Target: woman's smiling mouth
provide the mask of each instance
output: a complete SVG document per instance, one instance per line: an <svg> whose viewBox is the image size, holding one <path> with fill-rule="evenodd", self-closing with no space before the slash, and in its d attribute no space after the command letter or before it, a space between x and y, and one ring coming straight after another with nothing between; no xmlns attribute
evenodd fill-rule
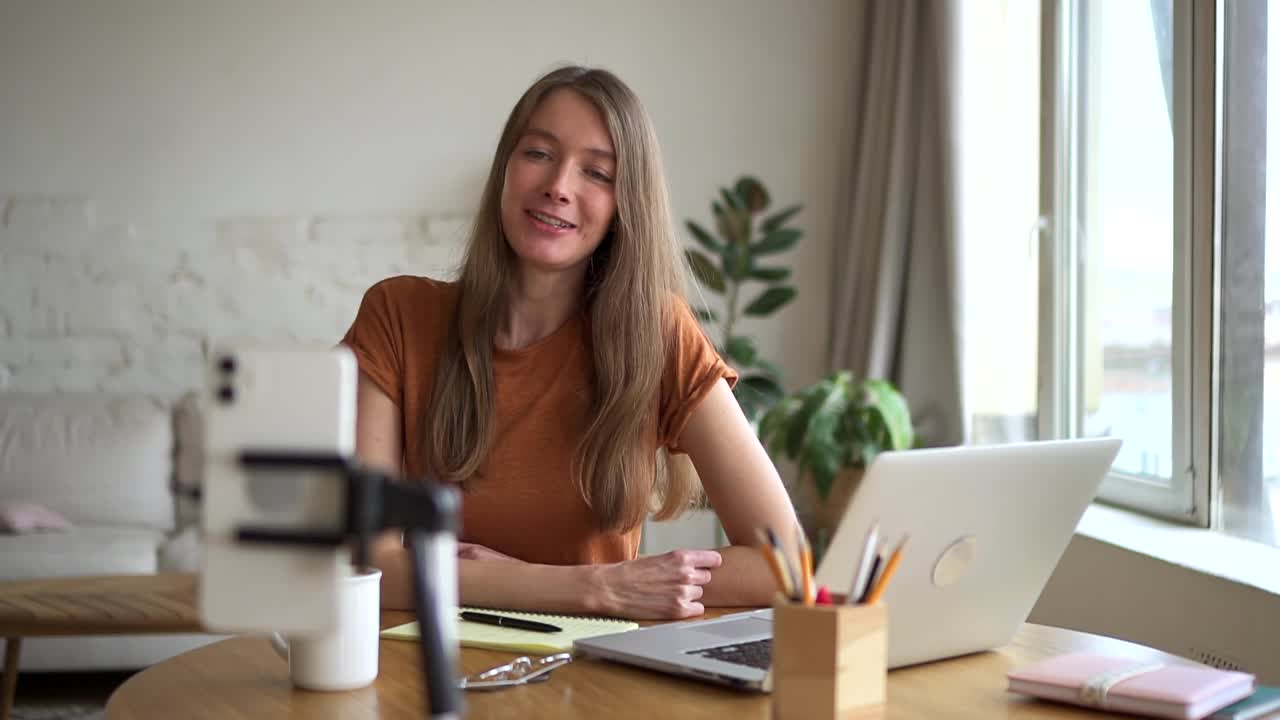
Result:
<svg viewBox="0 0 1280 720"><path fill-rule="evenodd" d="M526 215L535 221L535 225L549 230L555 232L572 229L577 226L553 215L534 210L527 210Z"/></svg>

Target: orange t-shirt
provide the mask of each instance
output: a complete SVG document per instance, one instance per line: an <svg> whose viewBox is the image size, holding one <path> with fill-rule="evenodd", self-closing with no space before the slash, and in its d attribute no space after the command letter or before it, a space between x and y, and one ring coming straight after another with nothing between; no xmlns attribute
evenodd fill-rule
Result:
<svg viewBox="0 0 1280 720"><path fill-rule="evenodd" d="M494 348L496 419L494 441L475 481L466 483L462 505L461 540L481 544L525 561L552 564L587 564L635 559L639 551L640 526L620 532L602 532L596 528L591 512L573 480L571 464L586 423L591 359L586 313L578 313L550 335L517 352ZM360 369L401 409L405 472L409 479L426 477L423 436L438 356L457 300L457 284L412 276L398 276L379 282L366 292L356 318L342 341L355 353ZM681 305L671 351L657 404L657 421L652 446L679 452L678 439L695 407L722 377L735 384L738 374L723 362L686 305Z"/></svg>

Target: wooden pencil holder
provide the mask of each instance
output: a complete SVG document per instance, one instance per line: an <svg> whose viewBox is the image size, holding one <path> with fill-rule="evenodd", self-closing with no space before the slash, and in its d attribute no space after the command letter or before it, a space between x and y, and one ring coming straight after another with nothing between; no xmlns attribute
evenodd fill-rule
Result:
<svg viewBox="0 0 1280 720"><path fill-rule="evenodd" d="M772 657L772 715L775 720L858 720L883 718L885 713L887 668L887 610L883 604L808 606L781 601L774 605Z"/></svg>

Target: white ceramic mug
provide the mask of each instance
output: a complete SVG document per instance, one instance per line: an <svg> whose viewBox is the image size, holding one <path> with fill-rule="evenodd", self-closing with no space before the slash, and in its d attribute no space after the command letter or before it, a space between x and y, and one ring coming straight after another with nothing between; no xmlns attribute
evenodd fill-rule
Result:
<svg viewBox="0 0 1280 720"><path fill-rule="evenodd" d="M338 691L362 688L372 683L378 672L378 666L381 570L373 569L366 571L354 571L343 579L338 602L339 620L337 627L324 634L284 638L276 632L272 634L271 643L276 652L289 663L290 677L294 686L311 690Z"/></svg>

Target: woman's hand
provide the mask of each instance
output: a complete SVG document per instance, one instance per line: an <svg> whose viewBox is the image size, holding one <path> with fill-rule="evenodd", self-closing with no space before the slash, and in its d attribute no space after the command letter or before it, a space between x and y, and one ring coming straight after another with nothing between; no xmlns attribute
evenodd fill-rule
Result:
<svg viewBox="0 0 1280 720"><path fill-rule="evenodd" d="M720 567L722 559L718 551L680 549L656 556L606 565L592 566L601 612L608 615L637 619L681 619L703 614L704 607L700 600L703 594L703 586L711 581L711 569Z"/></svg>
<svg viewBox="0 0 1280 720"><path fill-rule="evenodd" d="M458 541L457 546L457 559L493 561L518 562L525 562L500 552L483 545Z"/></svg>

